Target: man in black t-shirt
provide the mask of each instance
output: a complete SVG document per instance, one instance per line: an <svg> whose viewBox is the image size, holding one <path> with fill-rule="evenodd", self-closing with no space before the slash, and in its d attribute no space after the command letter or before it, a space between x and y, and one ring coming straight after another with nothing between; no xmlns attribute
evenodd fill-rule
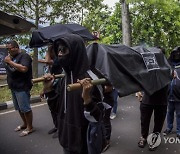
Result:
<svg viewBox="0 0 180 154"><path fill-rule="evenodd" d="M6 64L7 78L7 82L12 94L13 103L16 110L18 110L21 118L22 118L23 122L23 124L18 126L15 129L15 131L19 131L23 130L20 134L21 137L29 134L33 132L32 119L32 112L30 104L30 91L32 87L32 81L31 83L32 75L32 60L30 56L26 53L21 51L17 42L13 40L14 41L10 41L6 44L7 50L8 48L9 55L5 57L4 61Z"/></svg>

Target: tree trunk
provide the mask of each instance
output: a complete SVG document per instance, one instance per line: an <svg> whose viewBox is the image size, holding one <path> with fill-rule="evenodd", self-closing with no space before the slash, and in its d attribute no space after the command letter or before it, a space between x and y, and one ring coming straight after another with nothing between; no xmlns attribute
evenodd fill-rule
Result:
<svg viewBox="0 0 180 154"><path fill-rule="evenodd" d="M33 66L32 64L33 70L33 78L37 78L38 76L38 49L36 48L34 48L33 61Z"/></svg>
<svg viewBox="0 0 180 154"><path fill-rule="evenodd" d="M129 46L131 46L131 34L130 19L129 10L129 6L126 2L126 0L121 0L122 10L121 8L122 12L122 28L123 40L123 44Z"/></svg>
<svg viewBox="0 0 180 154"><path fill-rule="evenodd" d="M38 77L38 48L34 48L33 61L33 77L36 78ZM35 13L36 17L35 24L38 29L39 21L39 7L38 9L39 5L39 0L36 0L36 8Z"/></svg>

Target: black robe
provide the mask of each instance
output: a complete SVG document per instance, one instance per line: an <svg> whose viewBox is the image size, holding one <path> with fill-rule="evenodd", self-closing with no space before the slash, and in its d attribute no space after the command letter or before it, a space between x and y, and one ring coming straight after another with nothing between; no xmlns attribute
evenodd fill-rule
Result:
<svg viewBox="0 0 180 154"><path fill-rule="evenodd" d="M68 67L62 67L65 71L66 77L59 81L57 88L48 94L49 101L58 101L58 121L59 141L62 146L66 150L70 152L81 154L88 154L87 149L86 134L89 121L84 117L84 110L89 111L92 116L97 120L101 117L102 113L102 108L96 104L101 101L100 93L95 85L92 90L92 102L86 106L83 105L84 102L81 95L82 93L82 89L77 90L69 92L66 91L66 102L65 99L65 93L66 85L71 84L72 77L75 83L78 79L83 79L90 76L86 72L89 70L88 60L85 46L82 38L76 35L71 34L61 38L60 40L65 42L69 49L70 50L69 55L69 63ZM71 75L72 72L72 76Z"/></svg>

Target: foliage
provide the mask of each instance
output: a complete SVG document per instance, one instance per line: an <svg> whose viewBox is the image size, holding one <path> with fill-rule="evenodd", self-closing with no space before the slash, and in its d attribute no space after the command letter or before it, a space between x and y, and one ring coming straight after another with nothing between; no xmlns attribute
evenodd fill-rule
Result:
<svg viewBox="0 0 180 154"><path fill-rule="evenodd" d="M120 44L122 41L122 31L121 16L121 7L120 3L116 3L114 12L113 13L108 19L108 22L104 28L105 28L105 35L103 39L102 38L102 43L109 44Z"/></svg>
<svg viewBox="0 0 180 154"><path fill-rule="evenodd" d="M180 39L180 30L179 32L180 26L180 2L171 0L165 1L152 1L154 0L148 1L148 2L144 0L145 1L141 1L134 3L133 2L133 7L131 7L132 30L132 35L133 43L136 44L146 43L151 46L160 46L168 50L168 52L172 50L175 46L179 45Z"/></svg>
<svg viewBox="0 0 180 154"><path fill-rule="evenodd" d="M81 24L82 24L84 15L87 11L95 10L93 9L96 8L101 4L103 0L90 0L92 1L86 0L67 0L65 1L61 0L59 1L52 1L51 4L52 9L51 16L53 15L55 18L50 21L50 23L54 23L58 21L60 21L62 23L70 23L75 22Z"/></svg>
<svg viewBox="0 0 180 154"><path fill-rule="evenodd" d="M92 8L89 12L86 12L85 16L86 16L84 20L83 25L89 29L91 31L96 31L100 33L100 38L104 38L105 36L105 28L109 23L108 19L111 13L108 9L109 8L105 5L102 4L97 7Z"/></svg>
<svg viewBox="0 0 180 154"><path fill-rule="evenodd" d="M2 87L4 88L0 88L0 103L5 103L3 102L8 101L12 99L11 93L9 89L7 88L9 87Z"/></svg>
<svg viewBox="0 0 180 154"><path fill-rule="evenodd" d="M0 2L0 6L1 10L5 11L6 12L10 12L11 14L15 14L21 16L23 18L28 19L35 22L36 26L40 23L45 23L49 16L48 10L49 6L50 8L51 0L3 0Z"/></svg>
<svg viewBox="0 0 180 154"><path fill-rule="evenodd" d="M100 32L100 38L99 42L106 44L117 44L122 42L122 37L121 18L121 8L120 3L116 3L115 9L113 13L108 8L106 5L102 5L96 8L93 9L95 10L90 11L86 14L86 18L84 20L83 25L92 31L96 31Z"/></svg>
<svg viewBox="0 0 180 154"><path fill-rule="evenodd" d="M41 83L37 83L35 84L34 84L31 91L31 95L33 96L34 95L38 95L42 92L43 86L43 84Z"/></svg>
<svg viewBox="0 0 180 154"><path fill-rule="evenodd" d="M174 47L179 45L180 39L180 30L179 32L180 26L180 2L177 0L141 0L126 0L130 5L130 12L132 32L132 41L133 45L144 44L146 44L150 46L160 46L166 49L166 53L168 56L170 52ZM120 43L122 42L122 37L121 20L122 22L120 3L116 3L115 9L113 13L109 18L109 22L104 29L106 29L105 37L103 38L102 42L107 43L105 44ZM119 1L122 2L121 0Z"/></svg>

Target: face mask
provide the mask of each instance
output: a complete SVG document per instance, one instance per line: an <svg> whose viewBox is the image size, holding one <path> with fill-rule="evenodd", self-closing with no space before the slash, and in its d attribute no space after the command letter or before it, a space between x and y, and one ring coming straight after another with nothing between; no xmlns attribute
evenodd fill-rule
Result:
<svg viewBox="0 0 180 154"><path fill-rule="evenodd" d="M58 57L58 63L61 67L65 68L69 67L70 63L70 57L69 59L70 55L69 57L69 51L68 47L65 46L61 44L60 43L57 49L59 50L57 51Z"/></svg>
<svg viewBox="0 0 180 154"><path fill-rule="evenodd" d="M68 47L65 46L60 44L58 47L58 51L57 52L58 56L64 56L68 54L69 54L69 50Z"/></svg>
<svg viewBox="0 0 180 154"><path fill-rule="evenodd" d="M180 52L175 52L172 57L174 58L172 58L174 62L180 62Z"/></svg>

